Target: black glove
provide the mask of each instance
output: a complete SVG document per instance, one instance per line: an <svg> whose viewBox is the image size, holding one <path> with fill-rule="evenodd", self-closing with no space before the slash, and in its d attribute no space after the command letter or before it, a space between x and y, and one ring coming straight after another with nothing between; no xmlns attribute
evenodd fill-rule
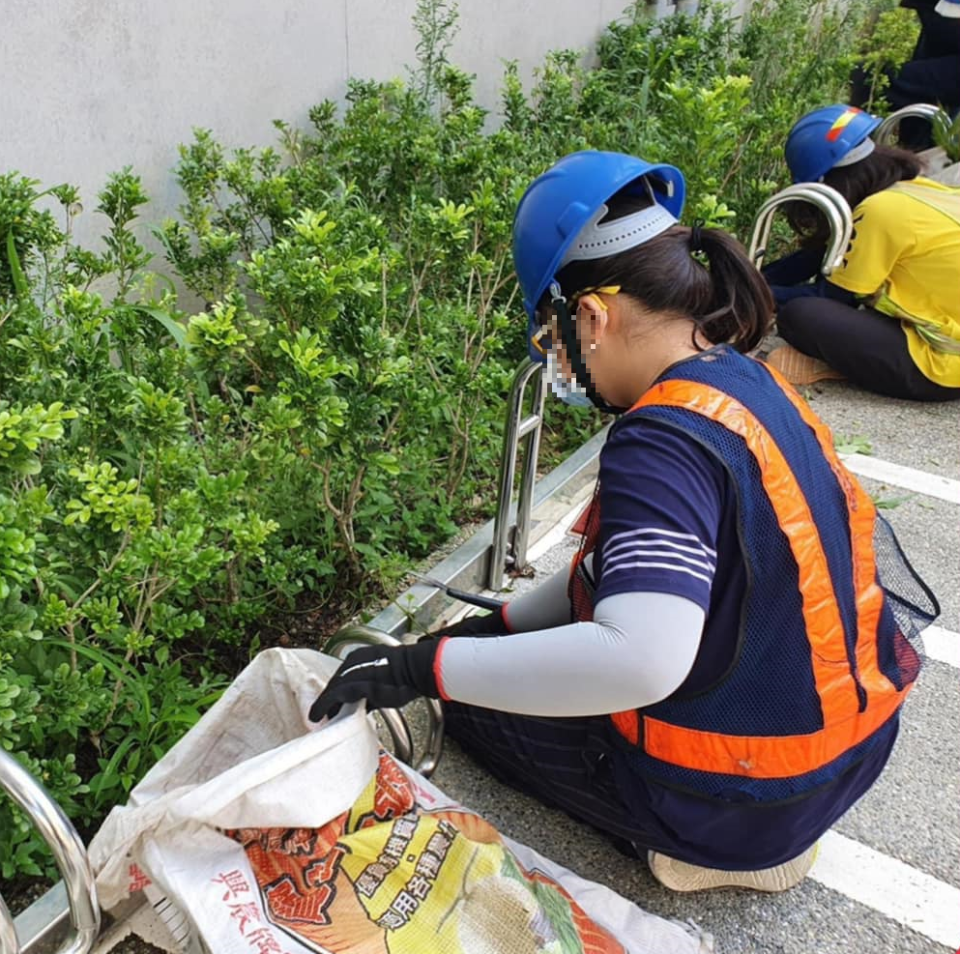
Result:
<svg viewBox="0 0 960 954"><path fill-rule="evenodd" d="M309 718L314 722L336 715L342 705L366 699L368 710L401 707L419 696L439 698L440 694L434 672L434 662L441 640L429 640L410 646L364 646L350 653L310 709Z"/></svg>
<svg viewBox="0 0 960 954"><path fill-rule="evenodd" d="M475 615L469 616L456 623L427 634L420 639L427 640L438 639L444 636L460 637L465 636L498 636L510 634L510 630L507 624L503 607L485 615Z"/></svg>

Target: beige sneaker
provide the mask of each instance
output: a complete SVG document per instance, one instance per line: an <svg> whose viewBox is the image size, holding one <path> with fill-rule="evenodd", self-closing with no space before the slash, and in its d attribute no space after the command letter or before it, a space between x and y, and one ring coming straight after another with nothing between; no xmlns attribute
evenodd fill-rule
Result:
<svg viewBox="0 0 960 954"><path fill-rule="evenodd" d="M654 876L661 884L677 892L690 892L722 887L738 887L767 892L781 892L794 887L805 877L812 867L817 856L818 844L814 844L802 854L789 861L774 867L753 871L728 871L692 865L652 851L648 855L648 864Z"/></svg>

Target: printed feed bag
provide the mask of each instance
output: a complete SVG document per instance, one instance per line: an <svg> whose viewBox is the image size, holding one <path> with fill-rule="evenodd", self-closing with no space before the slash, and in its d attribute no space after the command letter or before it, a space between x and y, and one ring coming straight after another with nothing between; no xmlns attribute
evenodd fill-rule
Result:
<svg viewBox="0 0 960 954"><path fill-rule="evenodd" d="M586 881L507 837L380 748L372 721L357 709L312 732L305 713L339 662L305 650L270 650L259 655L199 723L138 785L126 806L114 810L90 846L102 903L108 910L138 890L163 895L183 913L190 928L184 950L234 954L254 952L366 954L696 954L713 950L711 939L692 928L651 916L605 887Z"/></svg>

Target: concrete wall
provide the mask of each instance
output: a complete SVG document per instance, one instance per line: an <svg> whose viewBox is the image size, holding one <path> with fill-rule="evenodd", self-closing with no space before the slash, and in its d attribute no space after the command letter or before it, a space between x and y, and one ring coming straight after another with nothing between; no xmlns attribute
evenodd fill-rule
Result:
<svg viewBox="0 0 960 954"><path fill-rule="evenodd" d="M411 22L416 0L46 0L0 0L0 66L0 171L17 170L50 185L67 180L80 186L87 211L77 223L80 239L99 232L94 198L109 172L132 163L153 200L142 215L152 223L173 212L181 198L170 172L177 159L176 144L189 140L194 126L209 127L226 146L264 144L275 141L274 117L303 125L309 107L326 97L341 98L348 76L384 79L401 74L413 62L416 37ZM628 0L460 0L460 29L450 58L478 77L478 93L484 105L495 109L503 60L519 59L527 77L548 50L559 47L589 48L607 23L620 15Z"/></svg>

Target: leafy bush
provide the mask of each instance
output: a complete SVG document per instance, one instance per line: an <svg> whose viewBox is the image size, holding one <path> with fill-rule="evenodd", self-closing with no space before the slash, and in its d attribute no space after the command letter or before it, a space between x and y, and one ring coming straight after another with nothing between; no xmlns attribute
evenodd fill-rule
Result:
<svg viewBox="0 0 960 954"><path fill-rule="evenodd" d="M154 229L177 276L201 306L187 315L137 237L138 215L148 199L129 168L110 177L96 206L106 223L101 249L80 248L71 237L80 197L69 185L45 191L15 172L0 176L0 743L17 754L82 826L92 827L195 720L260 643L261 623L299 605L330 626L392 588L408 567L493 503L504 393L525 343L509 249L513 211L528 181L564 153L586 146L631 151L684 168L691 186L687 215L745 230L758 206L782 178L781 146L787 128L802 110L839 96L860 40L861 6L760 0L742 29L717 5L655 23L640 2L602 37L593 70L570 50L548 55L528 94L511 64L504 75L502 122L496 129L472 97L471 79L446 61L453 6L440 0L418 4L421 66L408 83L351 81L343 109L327 101L312 109L308 131L279 122L277 147L227 151L204 129L182 148L176 174L185 196L178 218ZM0 875L39 873L46 858L17 810L0 803ZM547 458L568 452L597 424L593 414L550 406Z"/></svg>

